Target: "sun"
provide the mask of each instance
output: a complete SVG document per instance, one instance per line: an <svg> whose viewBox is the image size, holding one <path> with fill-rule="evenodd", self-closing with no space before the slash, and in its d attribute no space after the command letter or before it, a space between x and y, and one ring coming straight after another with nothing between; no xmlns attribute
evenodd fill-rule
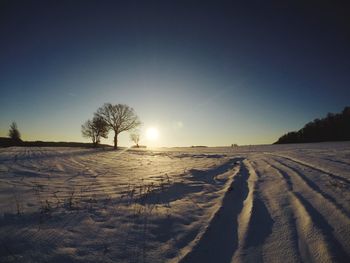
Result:
<svg viewBox="0 0 350 263"><path fill-rule="evenodd" d="M148 128L146 132L147 139L152 140L152 141L157 140L159 136L159 132L157 128L151 127L152 128Z"/></svg>

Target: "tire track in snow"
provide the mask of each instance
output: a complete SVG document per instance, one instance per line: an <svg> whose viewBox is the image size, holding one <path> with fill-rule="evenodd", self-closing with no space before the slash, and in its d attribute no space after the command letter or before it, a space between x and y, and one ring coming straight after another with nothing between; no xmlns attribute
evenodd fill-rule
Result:
<svg viewBox="0 0 350 263"><path fill-rule="evenodd" d="M298 176L313 190L318 193L325 199L326 199L330 202L339 210L346 216L349 218L350 216L350 214L344 206L337 202L337 200L333 197L327 193L322 190L315 182L310 179L304 174L299 171L295 168L290 165L289 165L284 162L278 161L280 160L272 159L275 161L291 170Z"/></svg>
<svg viewBox="0 0 350 263"><path fill-rule="evenodd" d="M291 207L294 217L293 227L295 227L296 235L297 240L296 240L301 262L332 262L335 258L334 254L338 257L338 262L343 262L339 258L347 257L338 241L334 238L331 232L329 232L330 226L326 222L321 215L318 214L316 218L314 211L316 211L300 194L295 192L293 184L290 175L283 170L272 164L269 166L284 180L288 190L286 195L292 207ZM329 248L329 244L333 244L336 248L336 251L333 250L333 255ZM328 232L328 234L321 230L325 227ZM321 228L320 224L314 223L320 221L323 223Z"/></svg>
<svg viewBox="0 0 350 263"><path fill-rule="evenodd" d="M228 188L223 199L220 207L211 220L205 231L191 251L180 261L183 262L230 262L235 251L238 247L239 238L238 227L238 217L244 206L244 201L249 195L248 179L250 175L246 166L241 163L239 172L233 177L232 182Z"/></svg>
<svg viewBox="0 0 350 263"><path fill-rule="evenodd" d="M275 221L270 239L267 240L267 245L265 251L264 262L273 262L277 258L283 258L283 262L287 263L288 262L302 262L302 260L298 244L299 238L296 225L296 220L291 207L289 195L292 190L292 185L290 180L286 180L281 173L273 167L268 160L262 160L264 164L264 174L265 180L262 193L267 200L272 216Z"/></svg>
<svg viewBox="0 0 350 263"><path fill-rule="evenodd" d="M283 163L273 160L277 165L271 163L271 167L277 171L284 179L288 187L288 195L294 213L296 217L297 228L299 239L299 248L303 261L310 262L349 262L350 256L347 251L349 251L349 244L347 227L350 221L333 204L320 193L315 190L299 177L299 174L295 172Z"/></svg>
<svg viewBox="0 0 350 263"><path fill-rule="evenodd" d="M327 243L324 236L319 228L315 226L314 219L309 213L308 211L297 195L293 193L290 193L290 198L292 206L296 219L296 223L299 239L298 241L299 245L299 249L303 262L332 262L333 257L330 251Z"/></svg>
<svg viewBox="0 0 350 263"><path fill-rule="evenodd" d="M290 202L287 194L290 190L290 187L283 178L276 170L272 168L269 162L261 158L257 163L257 165L255 169L259 177L260 181L258 187L259 195L262 196L273 221L271 228L271 233L264 242L263 251L263 255L260 259L261 262L274 262L276 258L281 259L286 263L291 263L302 262L300 253L298 247L298 234L296 228L296 224L293 212L290 208ZM255 261L254 257L251 261Z"/></svg>
<svg viewBox="0 0 350 263"><path fill-rule="evenodd" d="M345 166L350 166L350 163L348 162L346 162L342 160L335 160L330 158L324 157L321 159L323 160L335 163L337 164L341 164Z"/></svg>
<svg viewBox="0 0 350 263"><path fill-rule="evenodd" d="M334 179L341 181L345 183L349 186L350 184L350 180L347 179L342 176L338 175L335 174L329 171L327 171L318 167L315 167L315 166L308 163L306 163L297 159L282 155L271 154L271 155L285 159L286 159L295 163L305 166L314 170L322 173Z"/></svg>
<svg viewBox="0 0 350 263"><path fill-rule="evenodd" d="M248 169L250 176L248 182L249 192L248 196L244 202L244 206L240 215L239 216L238 221L239 243L238 248L232 259L233 262L247 262L252 261L259 262L263 262L263 245L266 239L272 232L273 221L266 206L259 193L259 185L260 175L252 166L250 162L246 159L245 164Z"/></svg>
<svg viewBox="0 0 350 263"><path fill-rule="evenodd" d="M310 249L310 251L316 251L318 252L315 257L315 262L350 262L350 255L347 254L342 245L333 235L334 229L320 213L316 208L311 205L300 193L293 193L293 201L299 203L295 205L299 208L297 208L297 225L300 230L301 234L305 234L304 239L307 243L307 245ZM305 244L301 244L300 247L301 253L304 253ZM317 243L321 239L321 244ZM321 258L316 258L319 256Z"/></svg>

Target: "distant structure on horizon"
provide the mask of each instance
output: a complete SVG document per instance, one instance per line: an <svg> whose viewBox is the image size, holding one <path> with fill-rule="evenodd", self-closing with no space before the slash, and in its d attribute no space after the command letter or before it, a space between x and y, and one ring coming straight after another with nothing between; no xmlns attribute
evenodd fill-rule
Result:
<svg viewBox="0 0 350 263"><path fill-rule="evenodd" d="M301 130L297 131L290 132L281 136L275 144L298 143L318 142L333 141L345 141L350 140L350 107L345 107L341 113L336 114L332 113L328 113L327 117L320 119L315 119L314 121L307 123Z"/></svg>

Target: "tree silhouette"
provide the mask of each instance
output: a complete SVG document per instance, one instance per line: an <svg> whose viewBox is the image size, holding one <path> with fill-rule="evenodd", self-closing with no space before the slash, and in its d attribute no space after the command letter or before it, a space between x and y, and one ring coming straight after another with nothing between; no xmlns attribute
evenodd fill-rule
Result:
<svg viewBox="0 0 350 263"><path fill-rule="evenodd" d="M334 141L341 141L350 140L350 107L345 107L341 113L336 114L332 113L328 113L327 117L320 119L316 119L313 121L306 124L303 128L298 131L290 132L280 137L276 143L276 144L287 143L298 143L311 142Z"/></svg>
<svg viewBox="0 0 350 263"><path fill-rule="evenodd" d="M114 137L114 149L117 149L118 145L118 135L122 132L131 130L137 128L141 123L133 108L132 108L127 105L123 104L119 104L113 105L110 103L106 103L98 109L95 115L103 119L107 124L109 128L113 130L115 134Z"/></svg>
<svg viewBox="0 0 350 263"><path fill-rule="evenodd" d="M84 123L81 127L82 135L87 138L91 138L94 146L96 147L100 142L101 137L103 138L107 138L108 136L108 128L107 123L100 117L96 116L92 119L94 120L89 120Z"/></svg>
<svg viewBox="0 0 350 263"><path fill-rule="evenodd" d="M130 134L130 138L132 142L133 141L138 149L139 147L140 135L139 131L134 131L134 132Z"/></svg>
<svg viewBox="0 0 350 263"><path fill-rule="evenodd" d="M10 125L9 133L9 137L14 141L20 142L21 140L21 136L19 131L17 127L17 124L15 122L11 122L13 123Z"/></svg>

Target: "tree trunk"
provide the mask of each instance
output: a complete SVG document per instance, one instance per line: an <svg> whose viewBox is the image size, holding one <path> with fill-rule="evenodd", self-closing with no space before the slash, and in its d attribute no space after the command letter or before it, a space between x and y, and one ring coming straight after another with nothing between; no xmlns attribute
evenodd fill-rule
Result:
<svg viewBox="0 0 350 263"><path fill-rule="evenodd" d="M117 149L118 147L118 142L117 135L118 135L115 131L114 142L114 149Z"/></svg>

